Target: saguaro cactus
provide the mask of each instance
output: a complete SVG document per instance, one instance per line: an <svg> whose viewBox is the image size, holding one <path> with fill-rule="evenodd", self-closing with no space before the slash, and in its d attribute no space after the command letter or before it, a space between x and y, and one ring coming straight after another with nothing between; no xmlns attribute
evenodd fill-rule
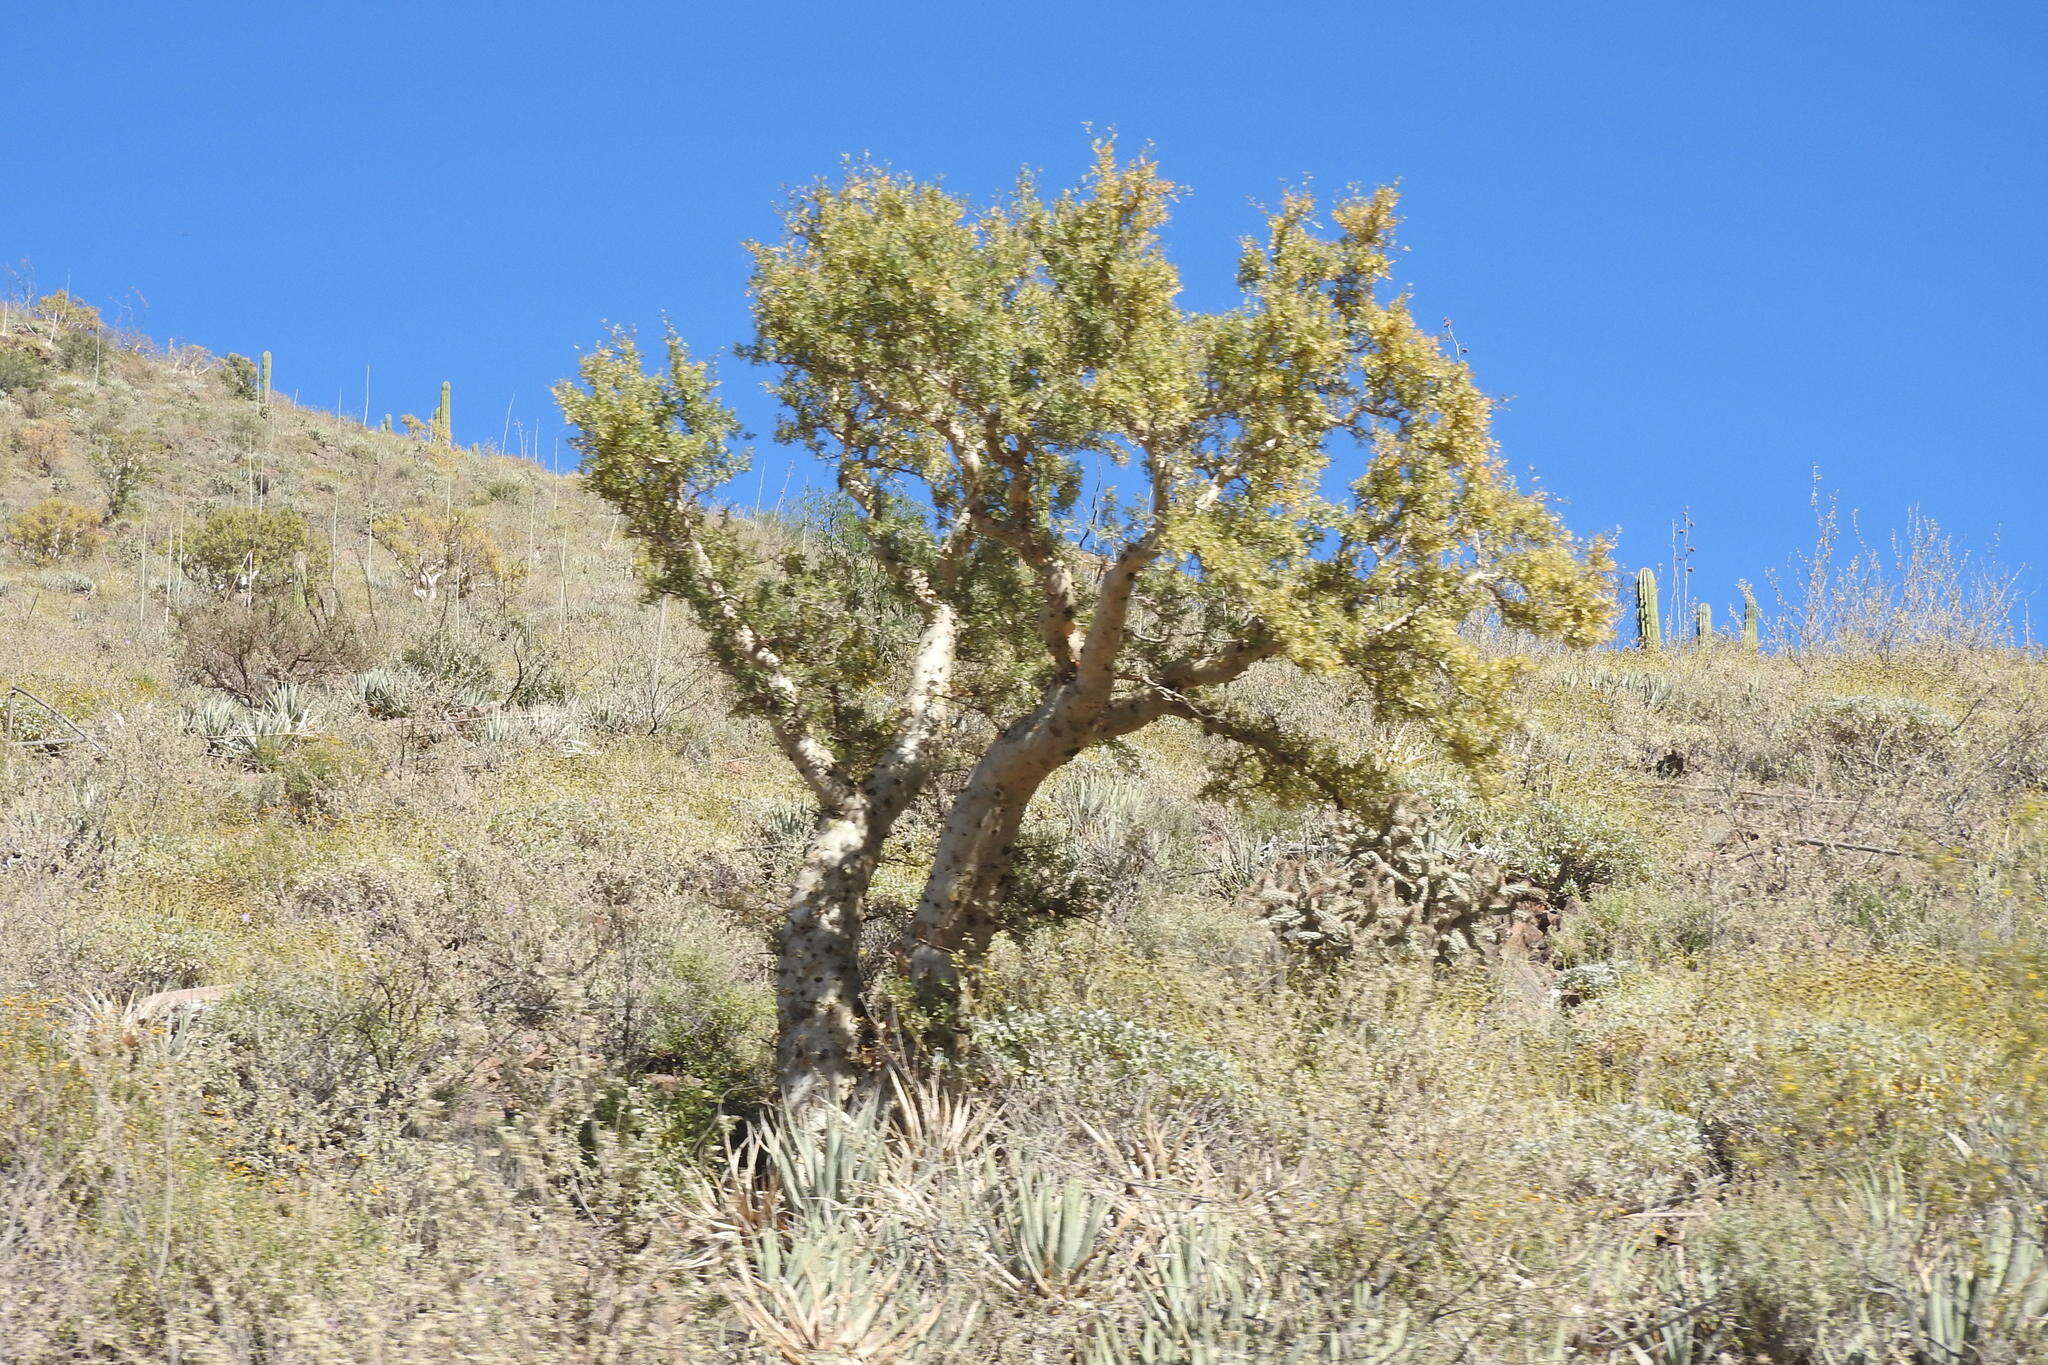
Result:
<svg viewBox="0 0 2048 1365"><path fill-rule="evenodd" d="M1741 638L1744 647L1752 652L1760 652L1760 610L1754 594L1749 585L1745 582L1739 585L1743 599Z"/></svg>
<svg viewBox="0 0 2048 1365"><path fill-rule="evenodd" d="M1702 602L1695 605L1695 643L1703 646L1711 642L1713 637L1712 609L1710 604Z"/></svg>
<svg viewBox="0 0 2048 1365"><path fill-rule="evenodd" d="M1650 568L1643 568L1637 575L1635 587L1635 612L1639 649L1654 651L1661 647L1661 629L1656 576Z"/></svg>
<svg viewBox="0 0 2048 1365"><path fill-rule="evenodd" d="M452 384L448 381L444 381L441 386L440 402L435 414L433 430L435 439L439 444L452 445Z"/></svg>
<svg viewBox="0 0 2048 1365"><path fill-rule="evenodd" d="M272 353L266 350L261 353L260 362L260 377L261 399L263 406L268 407L272 390Z"/></svg>

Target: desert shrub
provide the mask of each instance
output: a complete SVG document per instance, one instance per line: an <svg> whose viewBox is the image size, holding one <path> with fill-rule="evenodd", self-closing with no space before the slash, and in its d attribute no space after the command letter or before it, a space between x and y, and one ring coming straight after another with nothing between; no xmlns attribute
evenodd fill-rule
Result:
<svg viewBox="0 0 2048 1365"><path fill-rule="evenodd" d="M219 373L229 393L238 398L253 400L260 396L260 377L257 365L249 358L236 353L230 353L223 358Z"/></svg>
<svg viewBox="0 0 2048 1365"><path fill-rule="evenodd" d="M67 332L57 343L58 363L66 371L82 373L94 370L103 360L106 345L104 337L94 329Z"/></svg>
<svg viewBox="0 0 2048 1365"><path fill-rule="evenodd" d="M1167 1031L1132 1021L1099 1009L1056 1007L1042 1010L1012 1011L980 1022L973 1035L985 1065L997 1078L1043 1084L1094 1102L1124 1104L1141 1093L1153 1098L1226 1099L1247 1095L1247 1085L1237 1066L1226 1056Z"/></svg>
<svg viewBox="0 0 2048 1365"><path fill-rule="evenodd" d="M209 752L267 778L258 806L282 806L301 818L336 814L339 793L378 771L374 755L314 730L316 715L302 685L283 681L252 707L224 697L213 697L187 712L186 729L204 737Z"/></svg>
<svg viewBox="0 0 2048 1365"><path fill-rule="evenodd" d="M375 539L397 560L415 596L426 602L436 601L443 592L461 599L482 587L510 585L525 576L525 562L507 557L486 528L463 513L441 516L416 511L378 519L371 528Z"/></svg>
<svg viewBox="0 0 2048 1365"><path fill-rule="evenodd" d="M156 479L169 446L162 438L147 431L124 429L110 432L92 456L93 471L103 489L106 506L105 519L112 522L133 510L141 490Z"/></svg>
<svg viewBox="0 0 2048 1365"><path fill-rule="evenodd" d="M63 329L82 332L95 332L102 327L102 318L97 308L72 295L69 291L59 289L36 300L32 306L36 314Z"/></svg>
<svg viewBox="0 0 2048 1365"><path fill-rule="evenodd" d="M1924 762L1937 754L1956 727L1954 720L1930 705L1907 698L1853 695L1829 697L1805 706L1794 718L1792 734L1812 747L1828 765L1856 772L1876 772Z"/></svg>
<svg viewBox="0 0 2048 1365"><path fill-rule="evenodd" d="M334 598L317 594L280 593L249 598L216 600L180 611L176 616L179 658L189 677L247 702L258 702L284 683L313 683L364 670L377 654L369 630Z"/></svg>
<svg viewBox="0 0 2048 1365"><path fill-rule="evenodd" d="M417 675L462 698L482 699L490 693L495 683L495 673L482 638L475 632L444 624L423 632L407 645L400 656L403 664Z"/></svg>
<svg viewBox="0 0 2048 1365"><path fill-rule="evenodd" d="M1817 538L1813 550L1795 557L1795 590L1775 634L1802 653L1871 656L1941 653L2011 647L2025 603L2019 572L1960 545L1932 519L1915 510L1908 512L1904 526L1880 547L1863 542L1851 521L1850 542L1846 544L1836 505L1816 497Z"/></svg>
<svg viewBox="0 0 2048 1365"><path fill-rule="evenodd" d="M1539 1139L1524 1143L1515 1155L1541 1170L1532 1181L1551 1184L1570 1198L1592 1200L1611 1209L1636 1210L1671 1204L1689 1194L1708 1177L1711 1163L1698 1121L1690 1116L1633 1101L1625 1101L1570 1118Z"/></svg>
<svg viewBox="0 0 2048 1365"><path fill-rule="evenodd" d="M46 476L55 476L70 446L70 430L64 422L49 417L22 422L12 433L11 444L37 471Z"/></svg>
<svg viewBox="0 0 2048 1365"><path fill-rule="evenodd" d="M1701 961L1727 946L1743 925L1724 903L1691 887L1650 883L1598 893L1587 900L1581 912L1568 918L1559 942L1567 958L1591 964L1635 960L1676 964Z"/></svg>
<svg viewBox="0 0 2048 1365"><path fill-rule="evenodd" d="M54 564L90 556L100 548L105 536L101 518L88 507L60 498L49 498L35 504L10 518L7 524L7 538L20 556L32 564Z"/></svg>
<svg viewBox="0 0 2048 1365"><path fill-rule="evenodd" d="M264 735L252 741L249 764L270 778L262 803L281 805L300 818L337 815L341 794L379 771L373 754L328 735Z"/></svg>
<svg viewBox="0 0 2048 1365"><path fill-rule="evenodd" d="M1627 886L1644 879L1655 864L1655 848L1635 826L1609 808L1591 802L1536 798L1519 807L1489 842L1504 862L1548 890L1567 895L1585 896L1597 888Z"/></svg>
<svg viewBox="0 0 2048 1365"><path fill-rule="evenodd" d="M559 645L533 631L524 621L514 618L501 633L511 655L512 676L505 694L506 705L517 708L566 705L576 689Z"/></svg>
<svg viewBox="0 0 2048 1365"><path fill-rule="evenodd" d="M668 957L647 1006L652 1023L630 1064L637 1080L656 1096L665 1139L692 1147L716 1132L720 1115L751 1110L768 1094L768 1067L774 1003L765 991L742 989L717 963L681 947Z"/></svg>
<svg viewBox="0 0 2048 1365"><path fill-rule="evenodd" d="M302 515L286 509L235 507L215 511L186 541L184 555L185 574L213 591L260 595L315 582L327 572L327 552Z"/></svg>
<svg viewBox="0 0 2048 1365"><path fill-rule="evenodd" d="M36 353L27 350L11 347L0 350L0 394L28 394L40 390L47 380L48 366Z"/></svg>

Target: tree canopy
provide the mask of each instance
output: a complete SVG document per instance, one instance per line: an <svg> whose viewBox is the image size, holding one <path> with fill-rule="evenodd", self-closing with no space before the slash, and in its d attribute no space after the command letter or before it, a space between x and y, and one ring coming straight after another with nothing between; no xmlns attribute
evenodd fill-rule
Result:
<svg viewBox="0 0 2048 1365"><path fill-rule="evenodd" d="M1231 785L1350 804L1385 793L1391 774L1241 705L1228 685L1270 659L1351 687L1373 719L1419 722L1462 764L1483 771L1514 724L1507 700L1516 662L1466 629L1482 615L1532 635L1586 645L1604 636L1612 613L1605 545L1573 538L1540 494L1515 487L1490 435L1491 402L1391 285L1396 195L1384 189L1328 204L1290 191L1239 252L1240 304L1216 313L1189 309L1159 236L1177 192L1148 155L1125 159L1104 142L1082 186L1049 196L1027 175L1003 202L978 208L934 184L866 164L794 196L779 240L752 245L755 334L739 354L775 373L781 436L829 462L846 509L841 532L771 556L714 498L750 459L710 369L671 331L653 369L630 333L614 333L558 391L594 489L617 506L648 551L650 589L691 603L744 708L763 717L821 805L821 831L848 817L877 844L941 746L964 744L973 770L952 807L917 923L913 970L946 999L993 929L987 905L1030 796L1080 751L1174 716L1238 746ZM828 918L857 940L859 894ZM814 913L799 887L791 924Z"/></svg>

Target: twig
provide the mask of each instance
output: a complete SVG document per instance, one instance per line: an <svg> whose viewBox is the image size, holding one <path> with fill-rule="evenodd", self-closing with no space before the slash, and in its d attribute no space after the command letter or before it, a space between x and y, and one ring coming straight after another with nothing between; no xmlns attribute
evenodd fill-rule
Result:
<svg viewBox="0 0 2048 1365"><path fill-rule="evenodd" d="M1887 856L1904 857L1914 856L1909 850L1804 837L1787 836L1785 842L1827 849L1860 852Z"/></svg>
<svg viewBox="0 0 2048 1365"><path fill-rule="evenodd" d="M104 755L110 753L107 749L83 730L65 714L17 684L10 687L10 696L18 694L64 724L68 728L81 740L87 743Z"/></svg>
<svg viewBox="0 0 2048 1365"><path fill-rule="evenodd" d="M1650 792L1695 792L1719 796L1730 796L1841 805L1854 803L1846 798L1830 798L1802 791L1782 792L1754 789L1716 787L1698 784L1674 784L1668 783L1647 787Z"/></svg>

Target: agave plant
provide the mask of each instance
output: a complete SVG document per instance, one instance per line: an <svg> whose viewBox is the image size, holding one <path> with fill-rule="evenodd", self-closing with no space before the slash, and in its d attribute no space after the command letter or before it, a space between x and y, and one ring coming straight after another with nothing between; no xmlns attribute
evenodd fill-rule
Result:
<svg viewBox="0 0 2048 1365"><path fill-rule="evenodd" d="M245 763L256 763L267 742L306 734L316 719L312 706L304 691L295 684L281 684L265 697L263 706L251 708L225 697L211 697L186 712L185 730L201 736L211 754Z"/></svg>
<svg viewBox="0 0 2048 1365"><path fill-rule="evenodd" d="M727 1289L732 1307L778 1356L794 1365L823 1360L887 1362L899 1359L926 1339L948 1310L943 1300L918 1311L899 1311L894 1292L904 1273L900 1265L883 1270L856 1231L846 1228L809 1228L788 1236L770 1228L754 1234ZM971 1331L973 1307L955 1330L960 1337Z"/></svg>
<svg viewBox="0 0 2048 1365"><path fill-rule="evenodd" d="M775 1176L782 1208L801 1224L816 1226L832 1224L851 1204L858 1189L874 1184L879 1177L886 1134L879 1110L872 1104L832 1117L816 1128L787 1125L763 1127L753 1140L755 1151Z"/></svg>
<svg viewBox="0 0 2048 1365"><path fill-rule="evenodd" d="M383 720L403 718L411 714L417 704L418 687L407 676L393 670L380 668L371 670L357 676L354 681L353 690L367 713L373 718Z"/></svg>
<svg viewBox="0 0 2048 1365"><path fill-rule="evenodd" d="M1910 1316L1909 1328L1921 1359L1936 1365L1992 1359L2021 1359L2014 1351L2048 1340L2048 1264L2044 1264L2043 1230L2008 1207L1997 1207L1986 1217L1977 1237L1968 1242L1948 1241L1935 1248L1916 1269L1914 1279L1898 1289Z"/></svg>
<svg viewBox="0 0 2048 1365"><path fill-rule="evenodd" d="M1111 1210L1109 1202L1070 1178L1060 1182L1034 1174L1018 1172L998 1205L997 1222L1007 1242L1004 1272L1013 1282L1051 1298L1069 1293L1084 1270L1106 1246L1104 1234Z"/></svg>

